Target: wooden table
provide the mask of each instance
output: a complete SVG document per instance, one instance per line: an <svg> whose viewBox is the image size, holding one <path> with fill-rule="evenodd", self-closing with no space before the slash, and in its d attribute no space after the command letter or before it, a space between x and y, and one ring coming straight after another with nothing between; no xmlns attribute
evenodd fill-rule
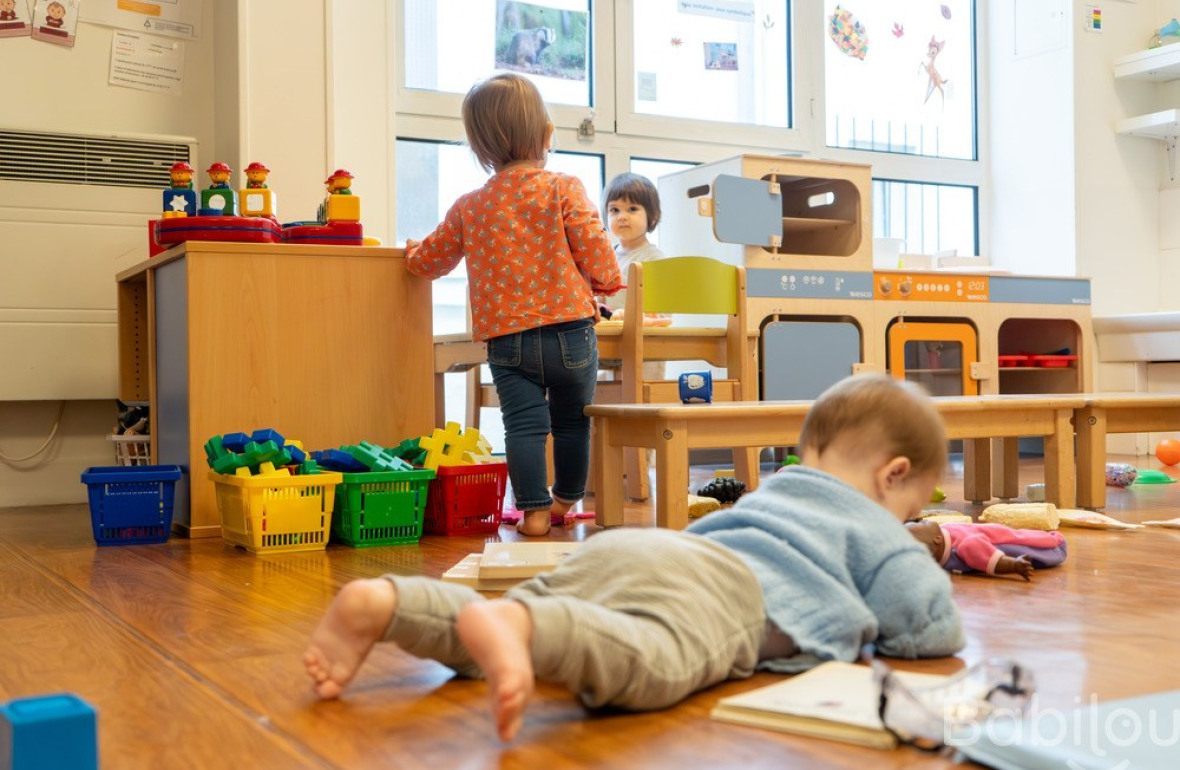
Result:
<svg viewBox="0 0 1180 770"><path fill-rule="evenodd" d="M153 461L180 465L188 472L177 486L174 526L189 536L217 536L221 528L212 485L205 481L203 443L213 435L271 427L315 450L368 440L386 445L431 431L435 412L430 381L432 327L430 282L406 272L401 248L190 242L117 274L118 292L120 398L151 402ZM197 479L189 488L187 475Z"/></svg>
<svg viewBox="0 0 1180 770"><path fill-rule="evenodd" d="M656 526L682 528L687 525L688 449L697 448L796 446L811 401L774 401L701 404L638 404L590 405L585 411L594 420L594 452L601 460L594 466L597 521L601 526L619 526L623 520L622 472L624 447L650 447L656 453ZM1075 506L1075 475L1072 420L1074 411L1085 404L1081 396L1070 395L1042 396L1003 395L940 397L934 400L946 426L948 439L986 439L996 437L1043 436L1045 440L1045 469L1046 499L1066 508Z"/></svg>
<svg viewBox="0 0 1180 770"><path fill-rule="evenodd" d="M1106 436L1111 433L1130 433L1180 430L1180 394L1120 393L1103 394L1080 394L1086 400L1075 416L1078 462L1078 505L1087 508L1103 508L1106 502L1105 468L1106 456Z"/></svg>

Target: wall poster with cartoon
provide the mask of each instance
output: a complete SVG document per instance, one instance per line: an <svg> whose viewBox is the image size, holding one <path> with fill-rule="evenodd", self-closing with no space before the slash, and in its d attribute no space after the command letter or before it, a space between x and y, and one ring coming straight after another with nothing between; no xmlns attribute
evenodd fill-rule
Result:
<svg viewBox="0 0 1180 770"><path fill-rule="evenodd" d="M37 0L33 11L32 38L72 48L75 42L79 7L82 0Z"/></svg>
<svg viewBox="0 0 1180 770"><path fill-rule="evenodd" d="M26 0L0 0L0 37L29 36L32 28L30 11Z"/></svg>

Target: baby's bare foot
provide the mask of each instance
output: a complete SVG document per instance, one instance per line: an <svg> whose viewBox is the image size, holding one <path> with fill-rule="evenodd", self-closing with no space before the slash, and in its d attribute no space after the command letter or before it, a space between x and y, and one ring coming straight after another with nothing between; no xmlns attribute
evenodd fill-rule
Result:
<svg viewBox="0 0 1180 770"><path fill-rule="evenodd" d="M534 673L529 648L532 631L531 617L524 606L512 600L497 600L470 604L462 609L457 618L457 629L461 640L486 677L489 685L492 709L499 735L503 741L511 741L520 729L525 708L534 690Z"/></svg>
<svg viewBox="0 0 1180 770"><path fill-rule="evenodd" d="M397 594L394 585L388 580L379 578L354 581L346 584L332 602L313 634L303 659L315 690L322 699L336 698L355 675L374 644L383 634L391 621L397 608Z"/></svg>

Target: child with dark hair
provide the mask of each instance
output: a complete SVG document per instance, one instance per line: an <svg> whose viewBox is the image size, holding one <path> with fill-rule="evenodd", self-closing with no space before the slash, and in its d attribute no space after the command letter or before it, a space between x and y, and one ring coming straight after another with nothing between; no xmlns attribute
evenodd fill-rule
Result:
<svg viewBox="0 0 1180 770"><path fill-rule="evenodd" d="M625 281L630 263L648 261L663 258L665 254L647 238L659 223L661 214L659 194L652 182L645 177L632 173L623 173L613 178L603 193L604 213L610 233L617 239L615 250L621 275ZM611 318L622 318L626 300L625 290L605 299L604 305L611 313Z"/></svg>

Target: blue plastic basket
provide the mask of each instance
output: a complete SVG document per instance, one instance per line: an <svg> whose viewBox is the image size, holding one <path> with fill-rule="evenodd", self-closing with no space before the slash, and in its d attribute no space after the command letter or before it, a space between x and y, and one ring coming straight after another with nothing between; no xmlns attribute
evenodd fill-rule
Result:
<svg viewBox="0 0 1180 770"><path fill-rule="evenodd" d="M181 468L175 465L126 466L92 467L82 473L81 481L87 485L94 538L98 545L162 543L168 539L172 523L175 482L181 478Z"/></svg>

